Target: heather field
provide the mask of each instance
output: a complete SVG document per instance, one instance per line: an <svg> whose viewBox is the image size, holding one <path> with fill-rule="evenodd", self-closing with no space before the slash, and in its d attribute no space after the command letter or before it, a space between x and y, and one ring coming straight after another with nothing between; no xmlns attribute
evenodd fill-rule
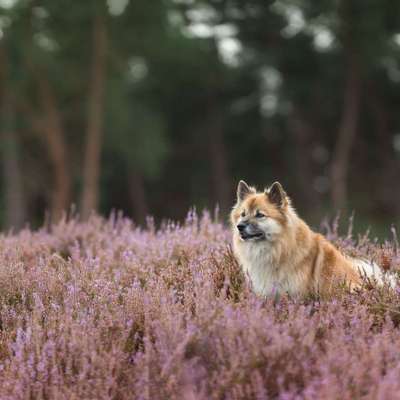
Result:
<svg viewBox="0 0 400 400"><path fill-rule="evenodd" d="M206 214L200 217L191 212L183 224L167 223L156 229L150 220L146 229L137 228L129 219L115 216L105 219L94 215L86 224L71 219L38 231L25 230L16 235L2 235L0 239L0 399L302 399L400 399L400 293L368 283L362 292L349 294L339 289L333 300L277 298L262 300L251 293L230 251L230 234L226 227ZM379 243L366 237L338 236L335 229L324 228L329 238L348 253L373 259L385 268L395 271L400 268L400 254L394 231L387 242Z"/></svg>

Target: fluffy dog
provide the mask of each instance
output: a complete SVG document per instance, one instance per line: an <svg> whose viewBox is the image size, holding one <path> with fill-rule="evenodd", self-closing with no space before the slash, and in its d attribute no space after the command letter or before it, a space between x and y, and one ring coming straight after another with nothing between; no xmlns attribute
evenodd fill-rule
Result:
<svg viewBox="0 0 400 400"><path fill-rule="evenodd" d="M253 290L260 295L267 296L272 294L281 293L304 296L312 294L325 296L329 295L337 284L345 283L351 290L360 287L363 282L363 276L383 283L384 275L382 271L376 264L348 257L343 254L323 236L312 231L308 225L297 215L280 183L276 182L268 189L263 192L257 192L253 187L249 187L244 181L240 181L237 190L237 202L232 211L231 216L234 252L244 272L251 282Z"/></svg>

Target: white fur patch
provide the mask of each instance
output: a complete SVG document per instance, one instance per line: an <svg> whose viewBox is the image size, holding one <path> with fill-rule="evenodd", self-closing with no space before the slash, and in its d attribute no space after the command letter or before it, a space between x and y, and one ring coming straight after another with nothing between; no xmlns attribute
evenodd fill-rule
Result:
<svg viewBox="0 0 400 400"><path fill-rule="evenodd" d="M272 218L267 217L263 219L265 220L259 222L258 225L264 232L267 240L271 240L282 232L282 227L279 222Z"/></svg>
<svg viewBox="0 0 400 400"><path fill-rule="evenodd" d="M240 250L243 270L251 282L252 288L257 295L268 296L278 293L288 293L292 295L297 295L303 284L302 277L291 268L289 274L287 266L280 265L276 265L277 255L279 251L276 243L262 242L242 242L240 246Z"/></svg>
<svg viewBox="0 0 400 400"><path fill-rule="evenodd" d="M362 276L372 280L375 280L377 284L382 285L386 283L391 287L395 287L397 285L396 278L393 274L386 273L375 263L371 261L359 259L353 259L353 264L354 266L360 274Z"/></svg>

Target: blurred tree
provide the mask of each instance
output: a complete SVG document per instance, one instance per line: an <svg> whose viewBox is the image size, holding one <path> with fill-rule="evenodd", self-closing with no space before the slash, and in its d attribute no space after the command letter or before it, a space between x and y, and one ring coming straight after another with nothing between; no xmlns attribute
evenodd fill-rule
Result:
<svg viewBox="0 0 400 400"><path fill-rule="evenodd" d="M149 212L148 198L145 185L146 181L154 181L160 175L161 167L168 153L168 143L165 118L161 107L158 79L165 79L166 69L162 69L162 77L153 71L155 64L164 64L164 50L160 50L159 42L163 39L166 48L170 40L168 33L166 2L158 0L151 2L129 2L121 15L116 15L111 21L112 46L110 46L111 55L109 70L109 90L106 97L106 150L112 158L119 158L122 170L120 174L124 179L120 182L125 188L124 193L128 195L127 208L131 210L136 222L143 223ZM114 202L110 207L116 207Z"/></svg>
<svg viewBox="0 0 400 400"><path fill-rule="evenodd" d="M86 145L84 157L83 174L83 188L82 195L81 214L83 218L87 218L92 211L97 211L98 207L101 147L102 147L103 113L104 106L107 57L108 36L107 31L107 22L105 4L100 3L93 11L93 52L91 76L91 81L89 90L88 109L88 124L86 136Z"/></svg>
<svg viewBox="0 0 400 400"><path fill-rule="evenodd" d="M51 218L56 221L62 216L62 213L66 211L70 204L71 198L71 178L68 166L67 155L67 147L65 141L65 136L62 124L62 119L53 90L46 78L44 73L35 73L36 77L36 83L42 108L43 116L40 120L31 115L33 128L39 133L44 133L44 138L46 141L48 152L54 171L54 184L53 195L51 201Z"/></svg>
<svg viewBox="0 0 400 400"><path fill-rule="evenodd" d="M297 192L302 193L303 202L310 204L313 210L314 189L311 185L313 180L312 144L320 142L332 149L329 175L332 204L336 209L347 206L347 188L353 147L362 111L362 91L374 70L382 70L383 64L392 59L397 50L391 44L395 33L399 31L399 4L390 0L383 2L375 0L363 1L355 0L339 2L332 0L314 2L305 0L257 1L210 1L207 2L220 17L222 23L234 25L238 31L237 37L244 46L242 62L253 65L254 74L276 70L281 78L281 85L273 94L267 84L265 96L268 118L270 126L282 118L288 122L284 130L292 133L294 146L290 152L294 157L295 174L298 178ZM322 138L322 126L330 127L336 125L336 130L327 131ZM335 139L333 143L327 136L330 132Z"/></svg>
<svg viewBox="0 0 400 400"><path fill-rule="evenodd" d="M66 145L64 141L64 133L61 113L58 106L56 98L49 76L52 66L51 61L54 37L48 36L45 27L46 14L45 9L40 7L37 2L18 2L14 9L4 11L3 19L11 21L5 26L9 28L5 35L20 38L22 44L18 49L15 45L15 50L20 60L20 78L21 82L13 93L16 108L30 120L31 129L37 133L46 144L48 155L54 170L53 186L50 204L51 217L55 220L61 217L63 211L69 207L71 200L71 178L68 166ZM36 104L40 104L40 110L36 109Z"/></svg>
<svg viewBox="0 0 400 400"><path fill-rule="evenodd" d="M182 217L190 205L213 207L218 202L224 216L234 200L234 180L244 178L261 187L278 178L288 187L301 211L317 217L326 211L328 202L339 208L357 207L362 212L388 216L399 215L400 190L391 183L398 178L400 145L397 134L400 124L396 106L399 100L398 85L400 78L400 3L394 0L324 0L317 2L306 0L135 0L103 0L72 3L68 0L15 0L0 4L0 40L8 66L8 78L2 73L2 134L12 146L2 145L3 184L2 193L11 225L20 226L25 207L29 219L41 220L44 208L51 210L52 218L57 219L77 198L84 218L93 209L106 212L115 207L125 209L141 224L148 213L161 217Z"/></svg>
<svg viewBox="0 0 400 400"><path fill-rule="evenodd" d="M9 229L13 228L19 230L26 222L26 204L24 200L24 195L22 173L21 169L20 142L17 132L15 100L11 93L10 83L13 79L9 67L10 63L7 57L7 51L3 48L6 46L4 38L0 46L0 84L2 89L0 95L1 119L1 142L3 175L3 179L5 191L5 227Z"/></svg>

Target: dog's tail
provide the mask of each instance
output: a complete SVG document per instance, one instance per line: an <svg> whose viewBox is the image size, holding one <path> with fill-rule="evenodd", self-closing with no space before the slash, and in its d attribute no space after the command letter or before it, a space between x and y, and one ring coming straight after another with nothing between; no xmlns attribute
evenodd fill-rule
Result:
<svg viewBox="0 0 400 400"><path fill-rule="evenodd" d="M368 260L362 259L352 259L353 266L354 266L362 277L370 280L376 283L381 286L386 285L392 288L396 287L398 283L397 281L396 274L392 272L387 272L383 271L381 267L374 262Z"/></svg>

